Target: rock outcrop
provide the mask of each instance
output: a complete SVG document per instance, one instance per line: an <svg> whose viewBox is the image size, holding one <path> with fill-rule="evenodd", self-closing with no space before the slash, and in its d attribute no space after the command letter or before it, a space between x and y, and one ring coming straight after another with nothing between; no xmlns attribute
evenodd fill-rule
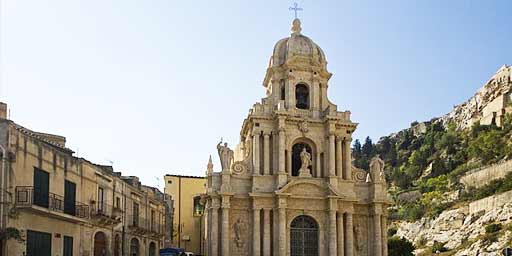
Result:
<svg viewBox="0 0 512 256"><path fill-rule="evenodd" d="M425 218L415 222L397 222L397 235L405 238L415 243L417 247L417 253L427 250L434 245L435 242L443 243L445 248L454 252L457 256L470 255L501 255L501 250L508 246L512 237L512 233L508 228L512 223L512 201L500 207L493 208L488 211L483 211L471 214L467 205L454 209L444 211L437 217L433 219ZM485 227L493 223L500 223L503 227L501 231L496 232L496 240L491 239L487 236Z"/></svg>

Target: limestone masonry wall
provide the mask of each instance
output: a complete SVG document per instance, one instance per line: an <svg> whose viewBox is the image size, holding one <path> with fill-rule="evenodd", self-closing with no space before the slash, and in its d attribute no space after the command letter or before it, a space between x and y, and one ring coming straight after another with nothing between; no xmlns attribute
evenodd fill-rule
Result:
<svg viewBox="0 0 512 256"><path fill-rule="evenodd" d="M473 214L477 213L481 211L489 211L493 209L501 207L510 202L510 198L512 197L512 191L508 191L503 193L487 197L470 203L469 206L469 214Z"/></svg>
<svg viewBox="0 0 512 256"><path fill-rule="evenodd" d="M460 182L467 187L474 187L478 188L483 186L487 184L491 181L496 179L503 178L509 173L512 172L512 160L510 160L505 162L485 167L471 171L466 174L460 178Z"/></svg>

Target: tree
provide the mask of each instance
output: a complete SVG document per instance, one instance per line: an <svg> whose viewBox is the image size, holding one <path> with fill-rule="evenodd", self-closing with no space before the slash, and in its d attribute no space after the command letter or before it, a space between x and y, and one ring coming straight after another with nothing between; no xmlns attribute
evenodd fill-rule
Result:
<svg viewBox="0 0 512 256"><path fill-rule="evenodd" d="M391 256L413 256L413 252L415 248L412 243L407 240L403 238L400 238L396 236L394 236L390 238L389 237L387 247L388 245L388 255Z"/></svg>
<svg viewBox="0 0 512 256"><path fill-rule="evenodd" d="M359 140L357 138L354 142L353 146L353 150L352 150L354 155L360 155L362 151L361 146L361 144Z"/></svg>
<svg viewBox="0 0 512 256"><path fill-rule="evenodd" d="M373 153L374 153L374 149L372 141L370 137L366 137L364 145L362 147L362 153L368 158L372 157Z"/></svg>

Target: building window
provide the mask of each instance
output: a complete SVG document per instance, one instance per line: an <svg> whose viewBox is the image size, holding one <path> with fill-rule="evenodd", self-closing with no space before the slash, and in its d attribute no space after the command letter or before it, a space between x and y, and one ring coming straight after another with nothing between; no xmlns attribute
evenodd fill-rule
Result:
<svg viewBox="0 0 512 256"><path fill-rule="evenodd" d="M202 216L204 211L204 205L201 204L201 197L199 196L195 196L193 200L194 205L193 214L195 216Z"/></svg>
<svg viewBox="0 0 512 256"><path fill-rule="evenodd" d="M67 180L65 180L64 193L64 213L72 215L76 215L76 184Z"/></svg>
<svg viewBox="0 0 512 256"><path fill-rule="evenodd" d="M26 250L27 256L51 256L52 246L52 233L47 233L29 230L27 230Z"/></svg>
<svg viewBox="0 0 512 256"><path fill-rule="evenodd" d="M133 201L132 218L132 226L138 227L139 221L139 204L134 202Z"/></svg>
<svg viewBox="0 0 512 256"><path fill-rule="evenodd" d="M116 207L117 209L121 209L121 201L119 197L116 197Z"/></svg>
<svg viewBox="0 0 512 256"><path fill-rule="evenodd" d="M98 187L97 202L98 212L101 213L103 212L104 208L103 203L104 205L104 189L102 187Z"/></svg>
<svg viewBox="0 0 512 256"><path fill-rule="evenodd" d="M63 245L63 256L73 256L73 237L68 236L64 236Z"/></svg>
<svg viewBox="0 0 512 256"><path fill-rule="evenodd" d="M33 200L35 205L47 208L49 207L49 173L39 169L38 168L34 168L33 185L34 183L34 196Z"/></svg>
<svg viewBox="0 0 512 256"><path fill-rule="evenodd" d="M285 87L283 83L282 82L280 89L280 100L285 100Z"/></svg>
<svg viewBox="0 0 512 256"><path fill-rule="evenodd" d="M309 109L309 91L308 86L307 86L303 84L298 84L295 89L296 103L296 107L300 109Z"/></svg>

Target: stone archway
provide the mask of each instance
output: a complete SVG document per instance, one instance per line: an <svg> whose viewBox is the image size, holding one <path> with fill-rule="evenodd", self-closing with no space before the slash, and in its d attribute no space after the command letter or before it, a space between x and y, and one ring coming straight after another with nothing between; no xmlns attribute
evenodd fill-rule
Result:
<svg viewBox="0 0 512 256"><path fill-rule="evenodd" d="M121 251L121 242L120 235L118 234L116 234L114 241L114 256L121 256L120 249Z"/></svg>
<svg viewBox="0 0 512 256"><path fill-rule="evenodd" d="M291 222L290 229L290 242L291 256L319 256L319 228L318 224L311 216L302 215L297 217Z"/></svg>
<svg viewBox="0 0 512 256"><path fill-rule="evenodd" d="M135 238L132 238L130 242L130 256L139 256L140 254L140 249L139 240Z"/></svg>
<svg viewBox="0 0 512 256"><path fill-rule="evenodd" d="M97 232L94 237L94 256L106 256L107 254L107 242L105 233L101 232Z"/></svg>
<svg viewBox="0 0 512 256"><path fill-rule="evenodd" d="M156 244L154 242L150 242L149 247L149 256L157 256L156 251Z"/></svg>

